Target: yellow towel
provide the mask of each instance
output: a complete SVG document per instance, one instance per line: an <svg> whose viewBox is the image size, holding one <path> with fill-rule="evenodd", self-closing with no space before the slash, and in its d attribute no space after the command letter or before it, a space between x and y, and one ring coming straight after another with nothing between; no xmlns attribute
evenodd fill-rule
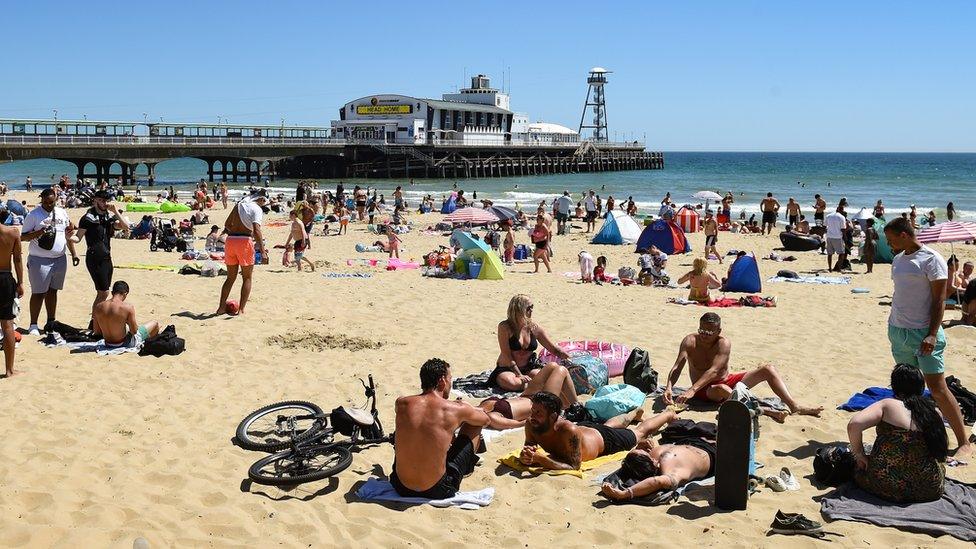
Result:
<svg viewBox="0 0 976 549"><path fill-rule="evenodd" d="M115 265L115 268L126 269L148 270L165 271L176 271L181 267L170 265L135 264L121 264L119 265Z"/></svg>
<svg viewBox="0 0 976 549"><path fill-rule="evenodd" d="M518 458L522 450L520 449L498 459L498 462L518 471L524 471L536 474L563 475L572 475L582 479L585 478L583 471L591 470L612 462L620 461L627 455L628 451L623 451L608 455L598 457L592 460L581 462L581 470L551 470L536 466L527 466L520 462Z"/></svg>

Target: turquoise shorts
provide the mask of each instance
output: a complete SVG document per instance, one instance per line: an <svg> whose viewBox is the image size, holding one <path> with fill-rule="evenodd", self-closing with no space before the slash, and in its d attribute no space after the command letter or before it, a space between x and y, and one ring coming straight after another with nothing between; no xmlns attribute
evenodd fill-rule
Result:
<svg viewBox="0 0 976 549"><path fill-rule="evenodd" d="M932 353L926 356L919 356L918 351L923 339L928 335L928 329L915 329L901 328L889 325L888 330L888 336L891 346L891 351L896 363L903 363L912 365L920 369L926 375L944 373L944 360L943 355L946 344L945 334L940 326L936 336L936 344Z"/></svg>
<svg viewBox="0 0 976 549"><path fill-rule="evenodd" d="M144 325L140 325L137 332L140 338L144 341L148 339L149 337L149 332L148 328Z"/></svg>

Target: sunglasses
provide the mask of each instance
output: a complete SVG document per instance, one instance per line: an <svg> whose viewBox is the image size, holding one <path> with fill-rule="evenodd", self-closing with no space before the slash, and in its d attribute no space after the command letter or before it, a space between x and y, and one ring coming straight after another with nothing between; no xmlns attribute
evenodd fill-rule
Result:
<svg viewBox="0 0 976 549"><path fill-rule="evenodd" d="M699 328L698 330L698 334L705 336L712 336L717 334L719 330L707 330Z"/></svg>
<svg viewBox="0 0 976 549"><path fill-rule="evenodd" d="M529 305L526 310L527 310L527 312L531 314L534 308L534 305Z"/></svg>

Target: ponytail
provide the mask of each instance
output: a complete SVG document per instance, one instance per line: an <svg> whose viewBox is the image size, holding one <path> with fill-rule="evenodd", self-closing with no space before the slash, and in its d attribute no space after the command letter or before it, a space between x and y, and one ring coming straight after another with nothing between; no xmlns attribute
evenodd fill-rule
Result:
<svg viewBox="0 0 976 549"><path fill-rule="evenodd" d="M918 430L923 435L929 454L939 462L944 462L948 454L948 440L946 430L942 419L932 401L919 395L913 395L901 398L905 406L910 411L912 420L915 424Z"/></svg>

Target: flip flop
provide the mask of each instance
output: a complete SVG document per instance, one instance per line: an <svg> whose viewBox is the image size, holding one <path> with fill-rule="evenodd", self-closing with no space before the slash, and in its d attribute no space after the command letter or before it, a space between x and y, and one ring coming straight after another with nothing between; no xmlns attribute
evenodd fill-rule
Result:
<svg viewBox="0 0 976 549"><path fill-rule="evenodd" d="M779 478L782 480L786 490L791 491L796 491L800 489L799 483L796 477L792 473L789 468L783 467L779 474Z"/></svg>

